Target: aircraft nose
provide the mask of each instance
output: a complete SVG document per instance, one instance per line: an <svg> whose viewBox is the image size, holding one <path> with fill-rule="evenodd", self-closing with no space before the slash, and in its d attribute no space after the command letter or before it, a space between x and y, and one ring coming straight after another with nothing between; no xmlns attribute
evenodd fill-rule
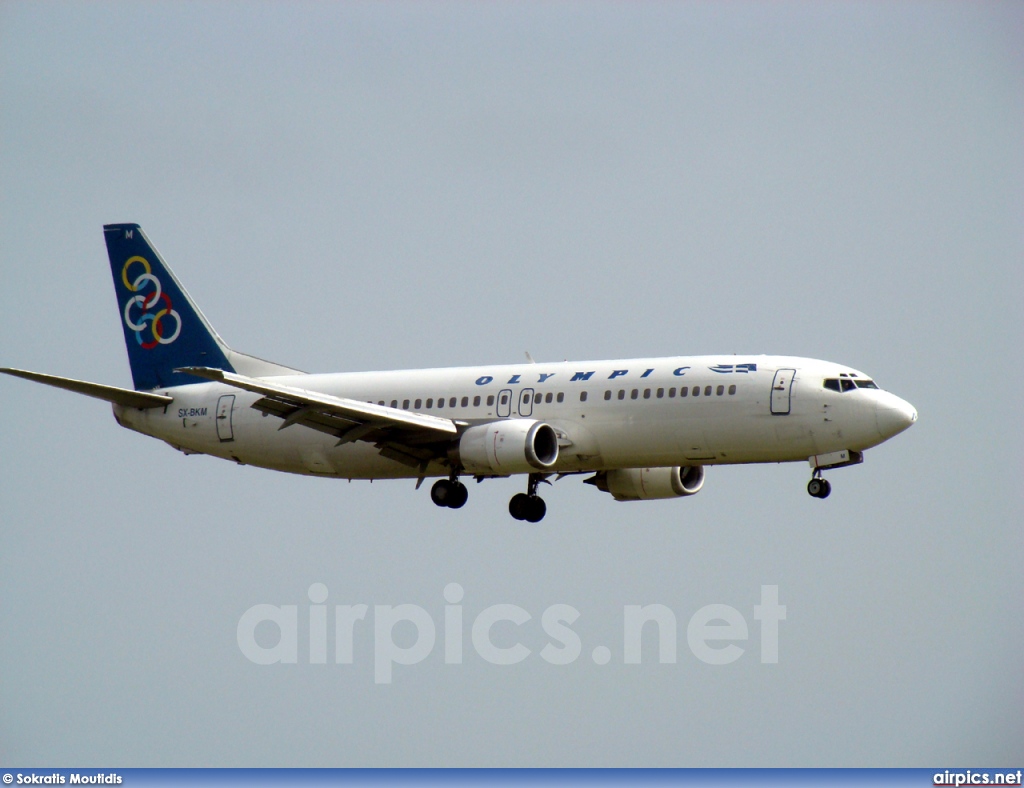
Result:
<svg viewBox="0 0 1024 788"><path fill-rule="evenodd" d="M918 417L916 409L908 402L894 395L886 393L884 397L879 399L876 403L876 423L878 431L883 439L887 439L905 430L915 423Z"/></svg>

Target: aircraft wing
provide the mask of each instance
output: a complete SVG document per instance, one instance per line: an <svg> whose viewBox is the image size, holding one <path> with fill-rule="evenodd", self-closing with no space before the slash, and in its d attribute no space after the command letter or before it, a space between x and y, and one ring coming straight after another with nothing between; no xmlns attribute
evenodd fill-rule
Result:
<svg viewBox="0 0 1024 788"><path fill-rule="evenodd" d="M444 447L459 432L456 423L448 419L335 396L212 368L188 367L176 371L222 383L263 396L251 406L257 410L283 419L280 429L299 424L338 437L340 444L358 440L374 443L384 456L414 466L446 456Z"/></svg>
<svg viewBox="0 0 1024 788"><path fill-rule="evenodd" d="M63 389L124 406L142 409L164 407L174 400L172 396L130 390L112 386L11 368L0 368L2 373Z"/></svg>

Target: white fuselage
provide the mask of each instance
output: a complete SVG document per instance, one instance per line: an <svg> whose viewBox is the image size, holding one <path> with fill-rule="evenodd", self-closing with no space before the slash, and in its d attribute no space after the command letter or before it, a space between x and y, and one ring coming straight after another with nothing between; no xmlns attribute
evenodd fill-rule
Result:
<svg viewBox="0 0 1024 788"><path fill-rule="evenodd" d="M915 409L899 397L874 387L836 391L823 387L824 380L842 375L867 380L867 376L842 365L805 358L766 356L701 356L585 362L546 363L383 372L300 375L268 378L274 382L325 394L443 417L468 426L509 418L534 418L552 426L559 435L560 451L552 472L598 471L624 468L798 461L840 450L863 451L906 429L916 418ZM123 426L162 439L177 448L282 471L360 479L448 476L451 468L434 461L424 471L382 456L372 443L356 441L338 445L338 438L298 424L281 429L282 421L251 408L261 395L212 382L156 390L174 397L168 407L142 410L114 405L115 416Z"/></svg>

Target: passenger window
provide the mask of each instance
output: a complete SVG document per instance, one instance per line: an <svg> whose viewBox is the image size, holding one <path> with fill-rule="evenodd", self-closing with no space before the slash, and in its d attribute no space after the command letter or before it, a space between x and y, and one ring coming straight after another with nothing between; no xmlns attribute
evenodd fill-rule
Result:
<svg viewBox="0 0 1024 788"><path fill-rule="evenodd" d="M453 407L452 408L456 407L457 399L456 397L451 397L449 400L449 407Z"/></svg>
<svg viewBox="0 0 1024 788"><path fill-rule="evenodd" d="M522 398L524 404L529 404L530 402L530 394L526 393L525 392Z"/></svg>
<svg viewBox="0 0 1024 788"><path fill-rule="evenodd" d="M474 397L473 403L474 407L478 407L480 405L481 401L481 397L478 395Z"/></svg>
<svg viewBox="0 0 1024 788"><path fill-rule="evenodd" d="M650 399L651 395L651 389L645 389L643 395L644 399Z"/></svg>
<svg viewBox="0 0 1024 788"><path fill-rule="evenodd" d="M737 388L735 384L733 384L729 386L728 393L730 395L735 395L736 393Z"/></svg>
<svg viewBox="0 0 1024 788"><path fill-rule="evenodd" d="M633 389L630 394L631 398L631 399L636 400L638 397L638 393L639 395L638 389Z"/></svg>
<svg viewBox="0 0 1024 788"><path fill-rule="evenodd" d="M724 385L718 385L716 391L717 396L722 396L724 393L725 389Z"/></svg>
<svg viewBox="0 0 1024 788"><path fill-rule="evenodd" d="M619 390L618 393L618 399L620 400L624 400L625 396L625 390Z"/></svg>
<svg viewBox="0 0 1024 788"><path fill-rule="evenodd" d="M392 400L391 403L391 408L396 409L397 409L398 405L398 401L396 400Z"/></svg>
<svg viewBox="0 0 1024 788"><path fill-rule="evenodd" d="M696 397L700 396L700 394L701 390L699 386L696 386L692 387L692 396Z"/></svg>
<svg viewBox="0 0 1024 788"><path fill-rule="evenodd" d="M384 401L380 401L379 400L378 405L383 406L385 405L385 403Z"/></svg>
<svg viewBox="0 0 1024 788"><path fill-rule="evenodd" d="M494 405L494 401L495 399L494 395L488 395L487 398L486 403L488 407L490 407Z"/></svg>
<svg viewBox="0 0 1024 788"><path fill-rule="evenodd" d="M712 390L712 386L710 385L706 385L704 391L704 396L711 396Z"/></svg>
<svg viewBox="0 0 1024 788"><path fill-rule="evenodd" d="M403 409L409 409L410 403L411 402L407 399L403 401L403 406L402 404Z"/></svg>
<svg viewBox="0 0 1024 788"><path fill-rule="evenodd" d="M468 407L469 401L468 396L464 396L461 401L461 407Z"/></svg>
<svg viewBox="0 0 1024 788"><path fill-rule="evenodd" d="M679 395L682 399L683 398L687 397L689 390L687 387L683 386L684 387L680 387Z"/></svg>
<svg viewBox="0 0 1024 788"><path fill-rule="evenodd" d="M587 400L587 392L583 390L580 394L580 401L582 402L586 402Z"/></svg>
<svg viewBox="0 0 1024 788"><path fill-rule="evenodd" d="M439 408L443 408L445 403L445 401L443 397L442 398L438 398L437 403L437 407Z"/></svg>
<svg viewBox="0 0 1024 788"><path fill-rule="evenodd" d="M429 397L426 401L426 408L429 409L433 407L433 399Z"/></svg>
<svg viewBox="0 0 1024 788"><path fill-rule="evenodd" d="M658 388L656 394L657 398L663 398L664 396L665 390L662 388Z"/></svg>
<svg viewBox="0 0 1024 788"><path fill-rule="evenodd" d="M507 394L502 394L500 400L501 405L505 406L504 405L508 404L509 399Z"/></svg>
<svg viewBox="0 0 1024 788"><path fill-rule="evenodd" d="M606 401L611 399L611 392L610 390L606 390L604 396L604 398Z"/></svg>
<svg viewBox="0 0 1024 788"><path fill-rule="evenodd" d="M558 403L562 403L564 400L564 394L563 392L559 392L556 398Z"/></svg>
<svg viewBox="0 0 1024 788"><path fill-rule="evenodd" d="M545 401L548 405L552 402L553 398L552 393L548 392L545 397Z"/></svg>
<svg viewBox="0 0 1024 788"><path fill-rule="evenodd" d="M420 399L415 399L414 409L418 410L421 408L422 400Z"/></svg>
<svg viewBox="0 0 1024 788"><path fill-rule="evenodd" d="M676 390L675 387L671 387L669 390L668 394L669 398L674 398L676 394Z"/></svg>

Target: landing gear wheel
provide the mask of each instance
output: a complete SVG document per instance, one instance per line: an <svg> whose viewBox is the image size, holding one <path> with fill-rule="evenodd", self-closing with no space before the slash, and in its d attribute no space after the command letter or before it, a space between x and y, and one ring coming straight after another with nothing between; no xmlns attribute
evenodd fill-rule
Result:
<svg viewBox="0 0 1024 788"><path fill-rule="evenodd" d="M465 505L468 499L468 491L465 485L456 480L442 479L434 484L431 489L431 499L437 506L458 509Z"/></svg>
<svg viewBox="0 0 1024 788"><path fill-rule="evenodd" d="M543 519L546 513L546 504L540 496L518 493L509 502L509 512L514 519L536 523Z"/></svg>
<svg viewBox="0 0 1024 788"><path fill-rule="evenodd" d="M518 493L511 498L509 504L509 512L512 517L517 520L525 520L530 507L530 497L524 493Z"/></svg>
<svg viewBox="0 0 1024 788"><path fill-rule="evenodd" d="M825 479L816 477L811 479L807 486L808 493L813 497L821 499L827 498L831 492L831 484Z"/></svg>
<svg viewBox="0 0 1024 788"><path fill-rule="evenodd" d="M546 513L546 505L542 498L536 495L528 496L528 505L525 519L529 522L536 523L542 520Z"/></svg>
<svg viewBox="0 0 1024 788"><path fill-rule="evenodd" d="M431 489L431 499L437 506L442 507L450 506L450 502L455 494L455 486L450 480L442 479L434 483Z"/></svg>
<svg viewBox="0 0 1024 788"><path fill-rule="evenodd" d="M449 500L447 506L453 509L458 509L465 505L468 499L468 490L463 483L456 481L453 485L453 489Z"/></svg>

